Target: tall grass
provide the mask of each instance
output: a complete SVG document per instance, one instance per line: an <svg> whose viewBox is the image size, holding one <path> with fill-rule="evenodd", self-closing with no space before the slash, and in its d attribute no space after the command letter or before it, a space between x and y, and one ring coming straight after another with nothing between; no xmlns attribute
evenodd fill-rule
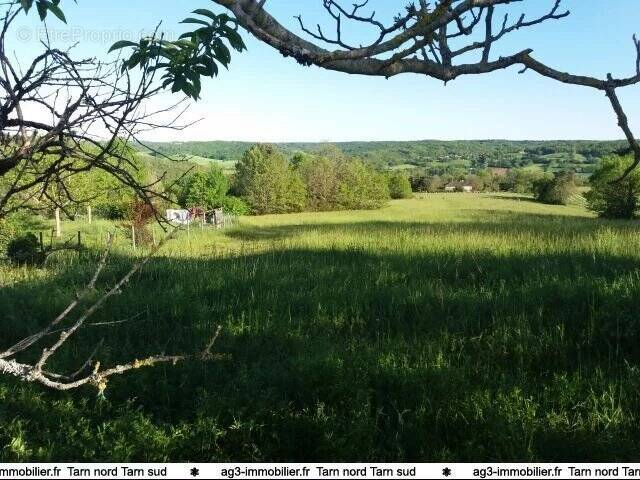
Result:
<svg viewBox="0 0 640 480"><path fill-rule="evenodd" d="M638 302L640 295L640 228L633 222L608 223L589 216L581 207L542 206L519 197L451 194L396 201L382 211L248 217L230 231L185 231L119 296L102 310L94 321L133 319L115 327L91 327L56 356L52 367L76 370L100 339L106 337L99 359L106 365L156 352L192 352L202 347L215 325L223 325L218 361L157 368L112 380L104 402L90 389L64 394L0 378L0 460L14 460L320 460L631 460L638 456L640 397ZM88 253L60 255L40 270L0 266L0 337L5 345L47 322L88 278L108 225L100 222L90 228L67 223L67 231L85 228L87 242L95 248ZM143 251L132 252L122 237L102 284L112 281Z"/></svg>

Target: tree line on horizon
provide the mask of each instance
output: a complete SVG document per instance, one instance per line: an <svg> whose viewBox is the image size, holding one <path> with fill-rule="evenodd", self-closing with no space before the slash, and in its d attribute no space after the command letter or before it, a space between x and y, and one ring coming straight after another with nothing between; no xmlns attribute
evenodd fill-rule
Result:
<svg viewBox="0 0 640 480"><path fill-rule="evenodd" d="M317 143L275 143L277 147L291 160L299 152L313 154L330 146L337 148L347 155L359 157L363 161L379 169L390 168L427 168L431 174L443 175L458 170L472 171L489 167L518 168L529 166L537 166L547 171L558 171L572 168L576 173L587 175L593 173L598 163L606 156L625 147L624 141L527 141L491 140L448 141L424 140L420 141L392 141ZM187 159L191 156L223 162L237 162L253 144L249 142L219 141L189 141L185 142L163 142L146 144L153 150L144 150L159 160L164 156Z"/></svg>

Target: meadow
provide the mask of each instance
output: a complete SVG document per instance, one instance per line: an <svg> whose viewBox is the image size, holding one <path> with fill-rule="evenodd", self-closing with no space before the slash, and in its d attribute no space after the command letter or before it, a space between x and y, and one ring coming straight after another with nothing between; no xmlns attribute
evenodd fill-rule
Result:
<svg viewBox="0 0 640 480"><path fill-rule="evenodd" d="M379 211L314 213L245 217L229 230L180 232L125 290L98 312L94 322L131 320L117 325L88 327L50 362L53 368L76 370L103 337L99 359L104 366L157 352L176 353L199 351L217 325L223 325L215 360L144 369L111 380L102 400L91 387L69 393L52 392L38 386L0 377L0 461L260 461L595 461L636 460L640 452L640 327L637 314L640 295L640 226L636 223L598 220L581 206L542 206L525 197L495 194L434 194L396 201ZM63 226L69 235L81 229L89 250L52 257L45 268L16 267L0 263L0 342L4 347L50 321L91 276L107 231L118 227L103 220L90 225L68 222ZM145 249L132 250L122 232L100 284L103 289L120 276Z"/></svg>

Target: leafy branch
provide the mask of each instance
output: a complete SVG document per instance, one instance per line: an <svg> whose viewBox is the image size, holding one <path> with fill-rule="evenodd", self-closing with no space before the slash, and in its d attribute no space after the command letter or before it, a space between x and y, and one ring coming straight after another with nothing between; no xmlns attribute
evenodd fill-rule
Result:
<svg viewBox="0 0 640 480"><path fill-rule="evenodd" d="M247 48L238 32L238 24L226 14L217 15L207 9L198 9L192 12L200 18L190 17L185 19L180 23L199 26L195 30L183 33L177 41L169 41L155 35L143 38L137 43L123 40L115 43L109 50L111 52L125 48L133 48L133 54L123 62L122 68L130 70L139 67L149 72L162 71L163 88L171 87L173 93L182 92L195 100L200 99L201 87L201 77L216 77L219 72L219 65L227 68L231 61L231 52L225 41L236 51L241 52ZM152 64L156 60L160 61Z"/></svg>

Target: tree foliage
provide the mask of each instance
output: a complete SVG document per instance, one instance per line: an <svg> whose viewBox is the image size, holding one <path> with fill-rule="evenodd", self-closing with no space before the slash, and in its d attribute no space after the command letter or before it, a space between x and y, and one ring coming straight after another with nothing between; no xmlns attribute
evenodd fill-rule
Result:
<svg viewBox="0 0 640 480"><path fill-rule="evenodd" d="M372 209L383 207L390 198L387 176L359 160L345 156L341 151L333 147L327 147L314 154L300 154L291 162L275 147L268 145L256 145L247 151L237 166L235 180L235 188L251 207L254 213L279 213L305 210L318 211Z"/></svg>
<svg viewBox="0 0 640 480"><path fill-rule="evenodd" d="M201 207L209 210L220 207L229 190L229 180L220 167L213 165L205 172L198 172L186 177L182 183L178 201L182 206L189 207Z"/></svg>
<svg viewBox="0 0 640 480"><path fill-rule="evenodd" d="M234 215L245 215L250 213L249 207L242 199L229 195L230 185L230 180L220 167L216 165L211 165L207 171L198 171L185 177L178 186L178 203L183 207L187 208L198 207L209 211L213 209L221 208L227 213Z"/></svg>
<svg viewBox="0 0 640 480"><path fill-rule="evenodd" d="M236 166L236 188L255 214L282 213L301 211L304 207L306 202L306 190L303 182L298 172L294 170L284 155L271 145L256 145L246 152Z"/></svg>
<svg viewBox="0 0 640 480"><path fill-rule="evenodd" d="M298 166L298 167L306 186L307 198L307 208L314 211L322 211L335 210L339 208L338 200L338 196L340 181L340 168L339 161L336 157L332 157L325 155L317 155L315 156L307 156Z"/></svg>
<svg viewBox="0 0 640 480"><path fill-rule="evenodd" d="M185 18L181 23L187 25L193 25L198 28L185 32L176 41L169 41L160 33L156 31L154 35L141 38L138 42L123 40L114 43L108 51L112 52L126 48L132 49L131 55L122 62L123 71L138 67L150 73L159 70L163 88L171 87L172 93L181 92L194 99L199 100L202 86L202 77L216 77L219 72L219 65L228 68L231 60L230 47L239 53L247 49L238 31L238 22L226 14L216 14L209 9L199 8L191 13L197 16ZM35 4L40 20L45 20L50 12L66 24L66 17L60 6L62 0L18 0L14 2L28 14Z"/></svg>
<svg viewBox="0 0 640 480"><path fill-rule="evenodd" d="M541 169L535 168L521 168L519 169L514 169L509 172L501 183L501 189L515 193L526 194L535 193L535 185L544 178L544 173Z"/></svg>
<svg viewBox="0 0 640 480"><path fill-rule="evenodd" d="M633 160L631 158L613 155L604 159L599 167L590 179L591 190L584 194L589 208L604 218L621 219L631 219L637 216L640 198L640 173L637 169L629 173L626 177L622 178Z"/></svg>
<svg viewBox="0 0 640 480"><path fill-rule="evenodd" d="M543 203L558 205L566 205L577 190L575 172L560 172L552 176L546 176L535 182L534 186L535 194L535 198L539 201Z"/></svg>
<svg viewBox="0 0 640 480"><path fill-rule="evenodd" d="M357 210L360 209L375 209L380 208L386 205L390 197L388 184L385 175L364 164L361 160L354 159L347 162L343 163L340 173L340 180L337 198L337 202L341 209Z"/></svg>
<svg viewBox="0 0 640 480"><path fill-rule="evenodd" d="M198 9L191 12L197 16L184 19L181 23L198 26L195 30L183 33L177 41L168 41L161 36L142 37L138 43L124 40L117 42L111 47L110 52L130 47L134 52L124 62L121 68L130 70L138 67L154 72L161 71L162 88L171 87L172 92L181 92L195 100L199 99L202 87L201 77L216 77L219 72L218 64L227 69L231 61L231 52L225 41L237 52L241 52L247 48L238 32L238 23L226 14L218 15L206 9ZM154 64L157 59L161 60Z"/></svg>
<svg viewBox="0 0 640 480"><path fill-rule="evenodd" d="M391 199L399 199L410 198L412 195L412 188L407 174L403 172L395 171L397 172L391 172L388 177L388 186Z"/></svg>

